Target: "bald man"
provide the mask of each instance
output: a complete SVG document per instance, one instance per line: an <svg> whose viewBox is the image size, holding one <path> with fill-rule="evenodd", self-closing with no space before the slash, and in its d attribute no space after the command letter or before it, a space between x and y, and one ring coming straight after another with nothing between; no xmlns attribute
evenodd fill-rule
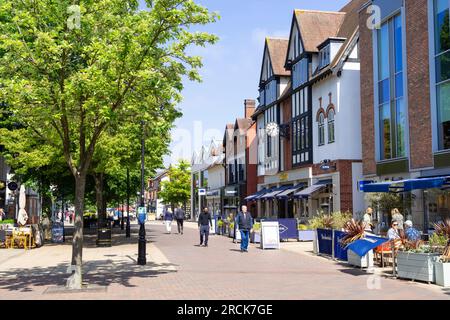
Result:
<svg viewBox="0 0 450 320"><path fill-rule="evenodd" d="M249 236L250 233L253 227L253 219L251 215L248 211L247 206L243 205L240 212L237 217L237 223L239 227L239 230L241 234L241 244L240 246L241 252L248 252Z"/></svg>

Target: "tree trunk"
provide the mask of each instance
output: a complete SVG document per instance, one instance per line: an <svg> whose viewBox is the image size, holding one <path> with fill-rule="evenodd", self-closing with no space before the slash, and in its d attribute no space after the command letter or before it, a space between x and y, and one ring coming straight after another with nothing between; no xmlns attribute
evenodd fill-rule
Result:
<svg viewBox="0 0 450 320"><path fill-rule="evenodd" d="M96 199L98 218L98 229L106 227L106 209L105 205L104 188L104 177L103 173L97 173L95 174L94 175L95 181L96 195Z"/></svg>
<svg viewBox="0 0 450 320"><path fill-rule="evenodd" d="M70 289L82 289L82 260L83 238L83 218L85 197L86 177L86 173L79 172L75 177L75 215L74 230L72 248L72 256L71 269L72 275L67 281L66 286Z"/></svg>

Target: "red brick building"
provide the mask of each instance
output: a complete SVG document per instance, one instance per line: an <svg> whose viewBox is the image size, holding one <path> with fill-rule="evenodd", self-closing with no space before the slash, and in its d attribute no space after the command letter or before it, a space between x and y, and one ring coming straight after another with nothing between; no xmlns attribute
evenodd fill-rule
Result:
<svg viewBox="0 0 450 320"><path fill-rule="evenodd" d="M405 218L410 218L417 227L427 232L432 223L450 216L450 195L441 188L427 188L427 181L433 180L439 187L450 174L450 67L449 2L445 0L416 0L412 1L392 0L370 0L359 14L361 58L361 112L363 172L367 180L393 182L388 188L402 191L401 196L407 198L413 195L412 206L403 208ZM389 225L390 217L389 212L380 212L379 219ZM373 6L382 13L378 22L375 18ZM373 190L377 190L377 186L373 185Z"/></svg>

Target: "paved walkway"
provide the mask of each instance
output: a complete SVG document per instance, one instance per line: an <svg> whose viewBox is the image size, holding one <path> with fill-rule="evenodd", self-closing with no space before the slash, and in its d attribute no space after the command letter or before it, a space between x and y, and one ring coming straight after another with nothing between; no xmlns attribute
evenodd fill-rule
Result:
<svg viewBox="0 0 450 320"><path fill-rule="evenodd" d="M0 299L184 299L269 299L450 299L450 290L431 285L391 279L372 274L310 254L311 244L292 242L282 244L283 250L262 250L251 244L250 253L240 253L238 244L234 244L231 239L221 236L211 236L209 247L198 247L198 232L195 224L186 223L184 235L167 234L161 221L148 223L147 266L137 266L137 230L135 225L132 239L127 240L122 233L114 235L114 246L110 248L96 248L92 239L87 238L87 246L84 250L85 272L84 280L91 285L108 286L102 290L78 293L52 293L52 287L64 285L71 251L71 245L47 245L42 248L25 252L16 250L0 250ZM176 231L176 223L171 230Z"/></svg>

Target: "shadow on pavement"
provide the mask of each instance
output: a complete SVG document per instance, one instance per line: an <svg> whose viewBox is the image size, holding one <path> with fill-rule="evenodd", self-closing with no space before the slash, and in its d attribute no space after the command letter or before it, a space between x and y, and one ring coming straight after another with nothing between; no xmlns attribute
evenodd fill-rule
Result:
<svg viewBox="0 0 450 320"><path fill-rule="evenodd" d="M340 269L339 271L346 274L356 276L367 276L368 274L364 269L350 268L348 269Z"/></svg>
<svg viewBox="0 0 450 320"><path fill-rule="evenodd" d="M90 285L108 286L112 284L118 284L127 287L136 287L129 282L133 278L149 278L168 273L176 272L175 265L167 263L157 264L147 260L147 265L143 266L139 266L131 259L125 259L116 261L106 260L89 261L84 263L83 268L83 281ZM70 275L67 271L68 264L59 264L55 266L49 267L17 268L6 271L0 271L0 288L11 291L30 292L36 289L32 287L64 286L67 279Z"/></svg>

